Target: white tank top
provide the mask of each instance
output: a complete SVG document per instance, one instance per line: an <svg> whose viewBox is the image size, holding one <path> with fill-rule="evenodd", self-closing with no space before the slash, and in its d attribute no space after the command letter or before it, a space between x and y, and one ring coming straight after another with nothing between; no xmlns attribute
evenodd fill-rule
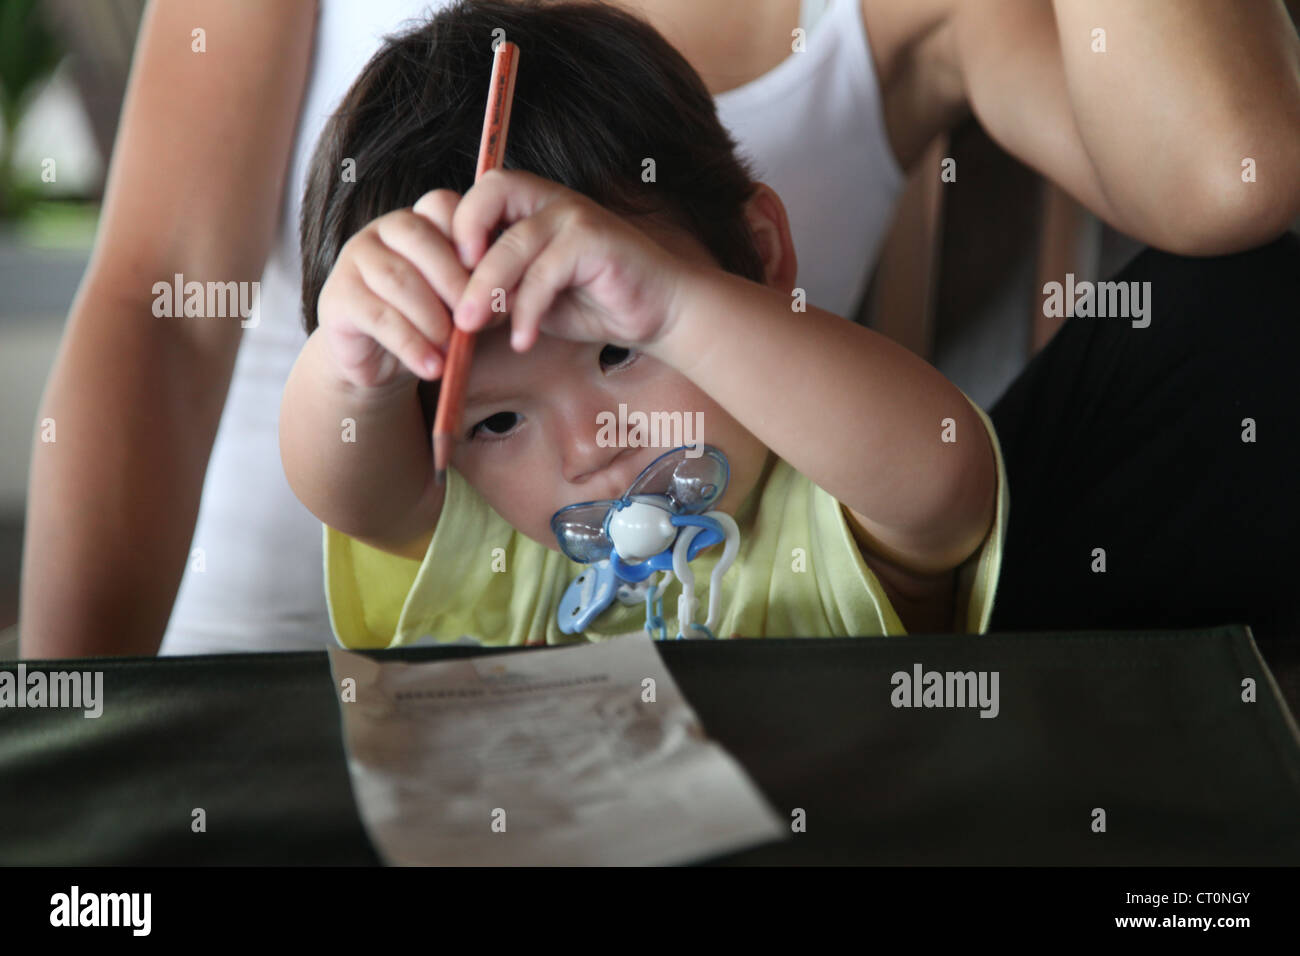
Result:
<svg viewBox="0 0 1300 956"><path fill-rule="evenodd" d="M278 448L278 416L284 383L306 337L301 326L298 221L306 171L316 141L328 117L383 38L445 6L447 0L322 0L308 84L298 124L277 233L262 276L260 300L246 327L206 475L190 556L160 654L319 649L333 643L324 597L321 526L289 490ZM751 83L717 96L719 115L760 177L777 191L786 206L798 259L798 282L812 303L841 315L852 315L863 293L904 179L886 139L878 83L857 0L802 0L806 47Z"/></svg>

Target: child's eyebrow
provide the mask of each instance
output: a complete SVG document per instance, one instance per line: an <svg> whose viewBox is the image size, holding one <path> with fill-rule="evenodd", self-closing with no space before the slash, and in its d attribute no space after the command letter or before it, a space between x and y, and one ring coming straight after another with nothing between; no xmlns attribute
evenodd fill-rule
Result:
<svg viewBox="0 0 1300 956"><path fill-rule="evenodd" d="M468 391L465 398L465 408L469 407L494 404L517 398L519 393L517 389L508 386L504 388L475 390Z"/></svg>

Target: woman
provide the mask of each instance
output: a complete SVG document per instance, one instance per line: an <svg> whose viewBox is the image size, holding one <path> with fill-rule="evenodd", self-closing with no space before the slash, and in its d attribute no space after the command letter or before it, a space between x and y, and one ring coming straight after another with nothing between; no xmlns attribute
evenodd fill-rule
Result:
<svg viewBox="0 0 1300 956"><path fill-rule="evenodd" d="M413 0L313 3L176 1L151 5L146 14L109 175L99 241L76 298L38 418L55 418L61 442L35 444L22 583L24 657L64 656L319 648L329 640L319 565L320 528L289 492L279 465L275 419L281 388L302 340L298 318L297 207L306 157L328 112L385 33L431 5ZM786 0L626 0L682 50L718 99L720 113L765 177L796 208L824 212L792 225L798 249L832 266L799 279L817 305L852 315L903 179L929 142L972 110L996 140L1120 230L1173 253L1208 255L1256 246L1278 235L1300 210L1297 42L1279 2L1224 6L1183 0L1133 5L1122 0L985 0L832 0L828 5ZM180 274L185 281L260 282L260 309L246 320L156 317L154 284ZM1241 188L1242 157L1256 159L1260 189Z"/></svg>

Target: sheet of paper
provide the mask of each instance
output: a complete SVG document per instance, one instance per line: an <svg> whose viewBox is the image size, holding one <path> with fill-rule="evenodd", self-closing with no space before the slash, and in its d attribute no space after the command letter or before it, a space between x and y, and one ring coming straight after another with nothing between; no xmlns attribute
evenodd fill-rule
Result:
<svg viewBox="0 0 1300 956"><path fill-rule="evenodd" d="M789 835L788 829L732 757L708 738L644 632L593 644L434 663L381 662L331 646L330 652L353 788L363 822L382 859L393 865L657 865L700 860Z"/></svg>

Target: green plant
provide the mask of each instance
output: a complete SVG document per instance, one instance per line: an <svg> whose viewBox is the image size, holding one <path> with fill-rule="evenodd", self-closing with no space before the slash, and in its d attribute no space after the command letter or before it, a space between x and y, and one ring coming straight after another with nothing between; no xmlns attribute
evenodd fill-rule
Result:
<svg viewBox="0 0 1300 956"><path fill-rule="evenodd" d="M47 26L40 10L41 0L0 0L0 121L3 131L3 141L0 145L0 218L15 216L35 198L30 192L20 189L14 175L13 158L17 129L24 112L61 59L62 51L54 35Z"/></svg>

